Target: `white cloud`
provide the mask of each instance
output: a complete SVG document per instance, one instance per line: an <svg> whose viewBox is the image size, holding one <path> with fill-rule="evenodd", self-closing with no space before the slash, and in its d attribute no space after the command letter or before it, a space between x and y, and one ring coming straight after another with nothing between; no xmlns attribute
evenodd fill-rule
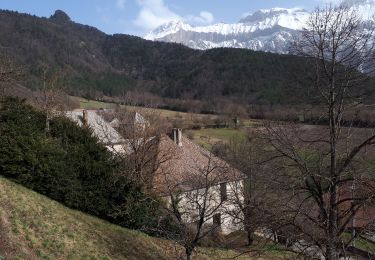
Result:
<svg viewBox="0 0 375 260"><path fill-rule="evenodd" d="M161 25L174 20L182 20L182 17L170 10L168 6L161 0L137 0L138 4L142 7L140 11L137 18L133 21L135 25L139 26L145 30L151 30Z"/></svg>
<svg viewBox="0 0 375 260"><path fill-rule="evenodd" d="M245 18L253 13L250 12L246 12L242 14L241 17L241 18Z"/></svg>
<svg viewBox="0 0 375 260"><path fill-rule="evenodd" d="M137 0L138 5L140 6L140 10L137 17L133 22L137 26L141 28L145 31L150 31L162 25L171 21L180 20L186 21L194 25L205 25L213 23L215 19L213 14L207 11L201 11L198 16L190 15L185 16L181 16L170 9L168 5L165 4L164 0Z"/></svg>
<svg viewBox="0 0 375 260"><path fill-rule="evenodd" d="M214 21L214 17L212 13L206 11L202 11L200 14L201 17L204 18L207 23L212 23Z"/></svg>
<svg viewBox="0 0 375 260"><path fill-rule="evenodd" d="M201 11L199 15L200 16L188 16L186 20L194 24L203 25L201 24L205 25L213 23L214 19L214 17L212 13L205 11Z"/></svg>
<svg viewBox="0 0 375 260"><path fill-rule="evenodd" d="M121 10L123 10L125 7L126 0L116 0L116 6Z"/></svg>

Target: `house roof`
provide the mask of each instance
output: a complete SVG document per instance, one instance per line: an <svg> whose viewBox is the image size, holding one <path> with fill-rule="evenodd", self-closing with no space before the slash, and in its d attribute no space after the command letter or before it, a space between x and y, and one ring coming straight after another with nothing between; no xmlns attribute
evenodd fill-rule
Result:
<svg viewBox="0 0 375 260"><path fill-rule="evenodd" d="M88 118L88 126L92 129L94 134L98 137L100 141L107 145L110 144L117 144L125 142L125 141L121 136L111 125L111 124L106 121L94 110L86 110ZM84 110L78 110L74 111L67 111L66 116L75 122L80 126L83 126L83 117Z"/></svg>
<svg viewBox="0 0 375 260"><path fill-rule="evenodd" d="M146 125L150 123L142 116L142 115L137 112L135 112L134 117L134 124L144 124Z"/></svg>
<svg viewBox="0 0 375 260"><path fill-rule="evenodd" d="M157 192L167 195L171 192L196 190L207 186L207 185L212 186L221 183L244 179L245 177L243 173L231 166L223 160L217 157L202 147L194 143L189 139L183 136L182 137L182 146L178 146L169 136L163 135L160 140L158 149L160 157L170 154L172 155L168 158L162 158L167 161L160 164L154 179L154 187Z"/></svg>
<svg viewBox="0 0 375 260"><path fill-rule="evenodd" d="M123 138L120 134L116 129L120 123L120 122L117 118L113 118L111 122L106 121L101 113L103 110L76 110L74 111L67 111L66 116L75 122L80 126L84 125L83 119L84 117L83 113L86 111L88 118L88 125L92 130L94 135L99 138L100 141L107 146L110 151L117 154L130 154L134 152L134 146L140 146L143 142L142 138L132 140ZM136 113L134 116L134 124L139 123L149 123L140 114ZM151 138L147 139L146 142L150 141L154 139L152 136Z"/></svg>
<svg viewBox="0 0 375 260"><path fill-rule="evenodd" d="M154 188L160 193L168 193L170 189L185 191L198 189L207 185L205 184L214 185L220 183L243 179L244 175L238 170L234 168L224 161L182 135L181 140L182 146L177 145L168 135L162 135L159 139L157 152L158 162L162 162L157 169L154 180ZM121 136L112 125L117 123L114 118L111 123L106 121L103 117L94 110L86 110L88 118L87 121L88 125L96 136L114 152L125 153L129 154L133 152L129 141ZM83 126L83 110L67 111L66 113L67 117L76 122L79 126ZM139 113L134 113L134 124L149 124Z"/></svg>
<svg viewBox="0 0 375 260"><path fill-rule="evenodd" d="M104 118L106 118L110 125L114 128L119 128L123 126L139 126L137 125L145 126L149 125L149 123L140 113L133 111L127 111L126 113L116 114L115 110L110 109L106 109L108 110L104 110L100 111L99 115L104 115ZM117 117L119 116L120 118Z"/></svg>

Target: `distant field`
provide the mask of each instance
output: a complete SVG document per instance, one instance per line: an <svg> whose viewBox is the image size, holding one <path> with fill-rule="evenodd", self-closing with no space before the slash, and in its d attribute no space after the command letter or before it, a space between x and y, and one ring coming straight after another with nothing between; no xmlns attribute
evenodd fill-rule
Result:
<svg viewBox="0 0 375 260"><path fill-rule="evenodd" d="M179 127L186 129L198 126L204 127L197 130L186 130L185 134L195 142L207 148L211 148L214 143L221 142L227 142L233 138L245 138L246 134L243 129L227 128L205 128L208 125L214 125L219 116L215 115L188 113L174 111L163 109L151 109L152 112L160 115ZM83 98L73 97L79 100L81 109L112 109L117 107L118 105L111 103L102 102L91 100L87 100ZM130 106L120 106L132 111L145 112L149 112L150 108ZM245 128L253 126L257 122L252 120L247 119L242 122Z"/></svg>
<svg viewBox="0 0 375 260"><path fill-rule="evenodd" d="M116 104L112 103L101 102L93 100L88 100L81 98L77 98L79 101L81 110L82 109L99 109L103 108L104 109L108 109L115 108L116 106Z"/></svg>
<svg viewBox="0 0 375 260"><path fill-rule="evenodd" d="M184 129L193 127L194 126L204 126L210 124L212 125L218 117L217 115L189 113L175 111L163 109L158 109L152 108L151 110L152 112L160 115L168 120L177 127L184 128ZM119 106L113 103L102 102L76 97L71 98L78 100L80 104L80 109L101 109L99 108L108 109L113 109ZM141 113L146 111L150 111L150 108L130 106L120 106L132 111L137 111Z"/></svg>
<svg viewBox="0 0 375 260"><path fill-rule="evenodd" d="M184 259L184 253L183 248L172 241L151 237L140 232L127 229L114 225L92 216L67 208L56 202L46 197L27 189L0 176L0 259L147 259L151 260L176 259ZM238 258L234 258L242 253L241 251L213 248L198 248L195 254L195 259L283 259L289 253L279 252L280 248L270 245L259 255L259 249L254 252L258 255L253 257L248 254L244 254Z"/></svg>
<svg viewBox="0 0 375 260"><path fill-rule="evenodd" d="M229 142L231 139L236 138L246 138L246 134L244 130L240 129L228 128L205 128L207 129L190 130L186 131L187 136L191 139L196 143L206 148L210 149L215 143L222 142Z"/></svg>

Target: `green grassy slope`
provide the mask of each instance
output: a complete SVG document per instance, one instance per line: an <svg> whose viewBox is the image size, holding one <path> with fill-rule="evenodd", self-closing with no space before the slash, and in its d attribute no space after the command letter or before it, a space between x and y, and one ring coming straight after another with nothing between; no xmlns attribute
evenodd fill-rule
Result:
<svg viewBox="0 0 375 260"><path fill-rule="evenodd" d="M0 178L0 259L179 259L184 256L182 248L170 241L150 237L140 232L128 230L91 216L67 208L56 202L1 177ZM200 248L197 259L214 259L232 257L238 254L232 251L205 249Z"/></svg>
<svg viewBox="0 0 375 260"><path fill-rule="evenodd" d="M225 128L205 128L201 129L193 130L188 130L187 132L187 136L197 144L200 145L205 148L211 150L213 146L214 145L219 142L228 143L231 139L236 138L240 138L240 140L244 140L246 137L246 133L243 129Z"/></svg>

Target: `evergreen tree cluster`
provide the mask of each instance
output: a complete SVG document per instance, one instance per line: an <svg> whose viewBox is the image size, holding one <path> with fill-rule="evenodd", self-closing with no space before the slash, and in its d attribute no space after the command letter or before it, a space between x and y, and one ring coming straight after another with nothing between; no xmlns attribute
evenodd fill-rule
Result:
<svg viewBox="0 0 375 260"><path fill-rule="evenodd" d="M129 181L124 172L119 171L123 168L106 148L100 144L89 128L82 128L64 117L55 117L50 124L50 131L46 133L45 126L46 114L36 110L22 101L8 97L2 104L0 111L0 174L36 191L62 203L69 207L103 218L130 228L138 229L152 224L150 220L154 219L159 213L159 201L151 196L145 194L140 186Z"/></svg>

